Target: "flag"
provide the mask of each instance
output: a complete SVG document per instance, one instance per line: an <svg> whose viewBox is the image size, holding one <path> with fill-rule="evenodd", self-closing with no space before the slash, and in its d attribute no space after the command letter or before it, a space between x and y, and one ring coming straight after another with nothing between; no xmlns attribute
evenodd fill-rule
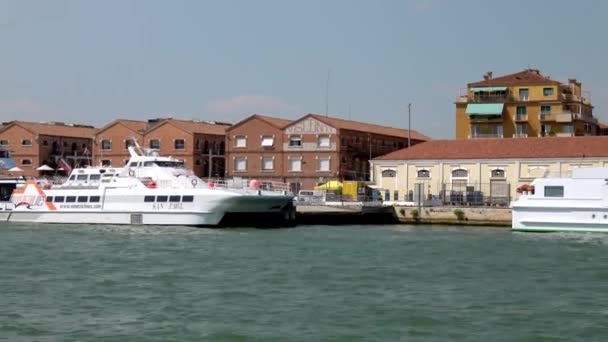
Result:
<svg viewBox="0 0 608 342"><path fill-rule="evenodd" d="M72 169L66 161L62 158L60 158L58 162L58 166L63 169L66 174L71 174Z"/></svg>

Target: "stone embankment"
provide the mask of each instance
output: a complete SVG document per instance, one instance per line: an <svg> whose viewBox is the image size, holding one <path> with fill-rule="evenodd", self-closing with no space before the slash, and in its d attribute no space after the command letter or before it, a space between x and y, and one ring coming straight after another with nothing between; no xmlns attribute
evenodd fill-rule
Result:
<svg viewBox="0 0 608 342"><path fill-rule="evenodd" d="M510 208L497 208L489 207L487 208L479 207L403 207L395 206L395 214L401 223L423 224L440 224L463 225L490 226L505 227L511 227L512 217L512 213Z"/></svg>

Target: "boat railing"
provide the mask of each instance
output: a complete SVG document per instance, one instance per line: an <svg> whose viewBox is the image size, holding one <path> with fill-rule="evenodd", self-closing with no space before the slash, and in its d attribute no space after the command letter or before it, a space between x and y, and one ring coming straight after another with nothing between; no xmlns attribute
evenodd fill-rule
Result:
<svg viewBox="0 0 608 342"><path fill-rule="evenodd" d="M266 180L260 180L240 178L225 179L223 178L207 178L203 180L208 188L227 189L259 190L288 194L290 193L289 185L288 183Z"/></svg>

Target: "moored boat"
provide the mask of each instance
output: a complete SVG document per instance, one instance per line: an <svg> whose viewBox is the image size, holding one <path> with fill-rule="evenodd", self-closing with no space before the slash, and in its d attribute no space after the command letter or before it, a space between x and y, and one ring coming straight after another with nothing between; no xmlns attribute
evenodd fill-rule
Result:
<svg viewBox="0 0 608 342"><path fill-rule="evenodd" d="M522 195L512 203L512 229L518 231L548 232L559 231L608 232L608 168L577 168L572 171L572 177L556 177L538 178L529 186L521 186Z"/></svg>
<svg viewBox="0 0 608 342"><path fill-rule="evenodd" d="M231 214L246 217L250 215L263 215L264 222L273 225L278 222L290 224L295 218L295 209L293 205L293 197L284 183L234 179L230 180L203 180L184 168L182 161L169 157L163 157L153 153L138 153L130 146L131 159L123 168L105 167L75 168L62 184L39 183L33 180L27 181L24 186L13 191L10 201L14 206L5 220L15 222L160 225L214 226L220 224L224 217Z"/></svg>

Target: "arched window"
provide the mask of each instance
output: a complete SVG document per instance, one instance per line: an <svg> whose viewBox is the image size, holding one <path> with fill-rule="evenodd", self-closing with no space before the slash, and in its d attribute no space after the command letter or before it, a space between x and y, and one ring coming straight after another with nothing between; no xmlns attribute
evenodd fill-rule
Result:
<svg viewBox="0 0 608 342"><path fill-rule="evenodd" d="M452 171L452 177L455 178L464 178L468 177L468 171L464 169L456 169Z"/></svg>
<svg viewBox="0 0 608 342"><path fill-rule="evenodd" d="M505 171L501 169L495 169L491 171L491 177L494 178L504 178L505 176Z"/></svg>
<svg viewBox="0 0 608 342"><path fill-rule="evenodd" d="M209 144L207 140L205 140L203 146L203 150L205 154L208 154L209 152Z"/></svg>
<svg viewBox="0 0 608 342"><path fill-rule="evenodd" d="M225 152L225 142L223 141L220 142L220 147L219 154L223 155Z"/></svg>
<svg viewBox="0 0 608 342"><path fill-rule="evenodd" d="M417 171L417 178L430 178L430 171L426 169L421 169Z"/></svg>
<svg viewBox="0 0 608 342"><path fill-rule="evenodd" d="M395 170L387 169L382 171L382 177L384 177L391 178L396 177L396 172Z"/></svg>
<svg viewBox="0 0 608 342"><path fill-rule="evenodd" d="M73 152L77 151L78 146L77 143L73 142L71 147L72 151Z"/></svg>

